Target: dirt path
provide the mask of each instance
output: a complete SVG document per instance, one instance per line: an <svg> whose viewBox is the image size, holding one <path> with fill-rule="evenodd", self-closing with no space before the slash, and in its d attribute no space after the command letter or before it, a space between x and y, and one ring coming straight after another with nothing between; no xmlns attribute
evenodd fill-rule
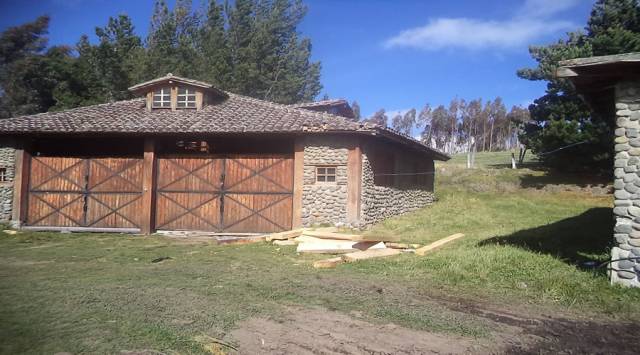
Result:
<svg viewBox="0 0 640 355"><path fill-rule="evenodd" d="M475 338L408 329L392 324L375 324L343 314L322 309L291 309L280 319L253 318L240 323L238 328L231 333L229 339L238 345L240 354L455 354L537 354L544 353L567 354L636 354L637 338L628 330L637 327L629 324L605 323L557 318L524 316L499 310L480 308L475 305L461 305L453 311L466 313L471 317L478 317L484 320L491 331L490 338Z"/></svg>
<svg viewBox="0 0 640 355"><path fill-rule="evenodd" d="M232 338L239 344L240 353L245 354L392 354L455 353L467 353L480 350L468 339L412 330L396 326L392 324L378 325L350 317L339 313L316 309L291 310L283 319L276 320L268 319L252 319L242 323L238 329L231 333Z"/></svg>

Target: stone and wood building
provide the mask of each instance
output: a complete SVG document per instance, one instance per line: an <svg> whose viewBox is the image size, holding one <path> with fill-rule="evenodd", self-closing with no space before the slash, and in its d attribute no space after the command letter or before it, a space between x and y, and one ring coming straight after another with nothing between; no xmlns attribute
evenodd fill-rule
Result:
<svg viewBox="0 0 640 355"><path fill-rule="evenodd" d="M129 88L139 98L66 110L0 120L0 220L11 220L14 225L29 229L150 233L159 230L195 230L225 233L272 232L320 224L364 226L426 205L434 201L434 160L448 160L449 156L388 128L353 121L348 117L353 114L346 102L333 101L291 106L277 104L222 91L208 83L169 75Z"/></svg>
<svg viewBox="0 0 640 355"><path fill-rule="evenodd" d="M615 126L615 157L613 170L614 178L614 203L613 214L616 222L613 233L614 243L611 253L610 274L612 283L618 283L629 286L640 287L640 53L625 54L575 59L561 62L556 75L571 81L578 92L591 107L594 119L608 120Z"/></svg>

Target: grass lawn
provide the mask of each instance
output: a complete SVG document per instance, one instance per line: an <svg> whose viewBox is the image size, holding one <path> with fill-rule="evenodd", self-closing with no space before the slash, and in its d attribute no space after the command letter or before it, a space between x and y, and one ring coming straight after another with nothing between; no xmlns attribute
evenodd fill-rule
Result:
<svg viewBox="0 0 640 355"><path fill-rule="evenodd" d="M0 320L0 353L117 353L123 350L150 348L171 353L206 353L215 350L208 337L234 341L224 337L244 320L255 317L277 317L291 307L318 307L347 314L355 313L367 321L378 323L392 322L404 327L472 338L491 338L492 325L477 315L461 311L455 303L486 304L530 314L552 314L571 319L596 318L603 321L637 322L640 315L640 290L610 287L603 269L587 269L581 266L586 260L606 261L612 235L611 196L587 194L583 191L545 190L526 184L532 177L547 182L549 172L528 169L516 170L485 167L472 170L465 170L455 162L438 165L437 185L438 203L418 211L389 220L374 227L375 232L401 236L402 241L426 243L460 231L467 236L426 257L407 255L346 265L327 270L313 270L312 261L327 256L296 256L295 248L261 244L237 246L219 246L203 242L187 242L155 236L147 237L106 234L23 233L0 236ZM157 264L150 261L165 255L172 258ZM480 152L476 162L484 161Z"/></svg>

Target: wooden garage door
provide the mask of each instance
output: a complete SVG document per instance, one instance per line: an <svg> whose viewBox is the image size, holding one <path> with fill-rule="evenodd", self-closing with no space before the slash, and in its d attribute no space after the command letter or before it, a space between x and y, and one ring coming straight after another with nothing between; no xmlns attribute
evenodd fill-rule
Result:
<svg viewBox="0 0 640 355"><path fill-rule="evenodd" d="M156 228L168 230L200 230L220 232L271 232L287 230L291 228L292 213L293 159L291 155L276 154L270 155L245 155L236 155L196 157L162 157L158 159L158 172L156 206Z"/></svg>
<svg viewBox="0 0 640 355"><path fill-rule="evenodd" d="M32 157L30 167L27 225L36 226L139 229L141 224L142 192L142 158L119 158Z"/></svg>

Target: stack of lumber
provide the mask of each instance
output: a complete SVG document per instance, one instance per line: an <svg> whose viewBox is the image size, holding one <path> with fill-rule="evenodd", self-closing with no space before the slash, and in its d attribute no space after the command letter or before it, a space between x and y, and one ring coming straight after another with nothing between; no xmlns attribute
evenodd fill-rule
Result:
<svg viewBox="0 0 640 355"><path fill-rule="evenodd" d="M340 254L342 255L314 262L314 268L332 268L342 263L348 263L375 258L379 258L397 255L403 253L412 253L423 256L447 243L463 237L465 234L455 234L424 246L417 244L398 243L394 237L357 234L340 233L337 228L325 228L315 229L304 228L267 235L264 239L278 245L295 245L297 253L330 254Z"/></svg>

